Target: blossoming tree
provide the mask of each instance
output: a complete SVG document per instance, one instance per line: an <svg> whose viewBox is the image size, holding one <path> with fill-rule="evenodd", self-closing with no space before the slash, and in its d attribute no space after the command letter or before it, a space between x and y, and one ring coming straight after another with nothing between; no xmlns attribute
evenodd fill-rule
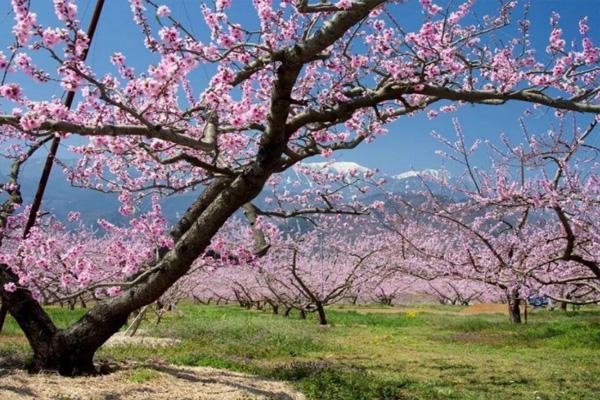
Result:
<svg viewBox="0 0 600 400"><path fill-rule="evenodd" d="M545 294L558 301L581 303L596 303L600 297L600 275L598 253L598 238L599 220L598 149L589 143L598 122L593 121L585 128L578 127L575 119L573 128L567 129L567 118L555 130L542 134L533 134L524 126L524 143L514 143L503 136L501 146L490 145L494 155L490 169L476 168L471 159L479 144L468 147L459 124L455 121L457 138L454 142L439 136L449 149L441 154L465 166L463 177L448 182L443 176L439 181L447 197L436 196L424 180L425 190L419 202L395 199L406 207L404 215L397 213L388 215L383 225L400 238L400 244L408 250L401 252L396 265L405 273L431 281L451 279L479 282L503 293L509 308L511 322L521 322L520 304L529 294ZM570 298L563 297L566 289Z"/></svg>
<svg viewBox="0 0 600 400"><path fill-rule="evenodd" d="M599 113L597 81L599 50L590 39L585 18L581 23L581 38L574 47L568 47L559 27L555 26L545 55L538 56L530 46L526 21L520 22L521 33L503 46L490 39L491 33L511 25L511 12L517 5L515 0L501 4L497 14L474 24L467 18L474 1L469 0L447 11L428 0L421 0L426 21L414 33L402 27L402 1L370 0L311 1L305 0L254 0L259 28L237 23L228 11L233 1L202 2L201 11L211 36L199 39L171 16L168 8L149 0L130 0L134 23L139 26L145 38L143 44L156 59L144 72L128 66L126 56L115 48L113 73L100 74L81 58L89 42L78 21L77 6L74 0L54 0L56 26L42 26L28 0L13 0L15 44L0 59L5 78L0 88L5 114L0 117L3 150L18 164L53 136L79 135L89 140L70 150L80 158L67 177L73 184L119 193L122 214L132 214L138 195L153 191L164 195L202 187L200 195L172 229L169 245L159 248L155 260L139 259L138 272L124 282L118 295L102 300L71 326L58 330L32 294L31 287L20 285L14 260L2 265L0 276L2 301L20 325L34 350L32 369L54 369L68 375L94 372L93 357L96 350L125 323L130 313L156 300L205 255L215 234L236 211L253 200L271 177L314 155L328 155L340 149L350 149L385 132L385 124L423 110L440 101L501 105L509 101L525 102L569 112ZM71 111L55 100L37 101L19 83L20 73L41 84L58 80L65 89L82 95ZM21 199L17 173L3 187L8 196L0 218L3 237L13 236L11 219ZM199 83L193 73L207 64L217 65L209 83ZM33 61L42 56L56 66L45 71ZM320 212L309 204L304 212ZM36 270L35 262L25 267Z"/></svg>

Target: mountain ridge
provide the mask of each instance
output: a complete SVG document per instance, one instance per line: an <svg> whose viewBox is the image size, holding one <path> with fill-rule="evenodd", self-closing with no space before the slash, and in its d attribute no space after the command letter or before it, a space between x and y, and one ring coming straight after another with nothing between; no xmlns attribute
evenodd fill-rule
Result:
<svg viewBox="0 0 600 400"><path fill-rule="evenodd" d="M128 220L118 212L119 204L116 194L107 194L71 186L64 177L59 166L55 164L47 188L42 209L52 212L61 220L66 221L70 211L80 211L84 223L93 225L101 218L117 224L124 223ZM374 174L378 177L385 179L385 189L397 193L406 193L413 187L419 184L423 175L438 177L442 173L438 170L430 169L405 171L395 175L380 173L375 169L371 169L352 161L332 161L328 162L315 162L299 164L300 169L306 168L318 171L326 170L330 172L346 174ZM26 164L21 175L22 192L25 204L29 203L33 198L42 168L44 159L35 159L33 163ZM163 211L171 223L175 221L189 207L198 193L192 192L182 194L166 198L162 203ZM291 190L298 192L315 186L307 175L298 172L296 167L283 173L285 179L291 182L295 180L300 181L300 185L289 185ZM8 164L5 159L0 165L0 176L6 176L8 172ZM264 204L264 200L268 193L264 192L256 199L259 203ZM370 193L361 198L372 200L381 196ZM69 160L62 160L63 164L69 164ZM149 204L144 204L140 209L145 209Z"/></svg>

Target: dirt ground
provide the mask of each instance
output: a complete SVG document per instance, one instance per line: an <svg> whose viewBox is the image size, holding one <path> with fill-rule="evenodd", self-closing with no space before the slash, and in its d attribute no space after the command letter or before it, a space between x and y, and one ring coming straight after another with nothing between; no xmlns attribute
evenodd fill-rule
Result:
<svg viewBox="0 0 600 400"><path fill-rule="evenodd" d="M53 374L30 375L24 371L15 369L0 369L0 400L22 400L26 399L47 400L163 400L169 399L194 400L274 399L285 400L304 400L303 396L284 382L273 381L239 373L204 367L182 367L169 365L159 366L151 366L125 368L111 374L94 377L66 378Z"/></svg>
<svg viewBox="0 0 600 400"><path fill-rule="evenodd" d="M466 307L459 311L452 311L440 309L399 306L387 308L373 307L362 307L352 308L351 310L361 314L368 314L372 313L379 314L400 314L410 312L424 312L436 314L467 315L499 313L506 314L508 313L507 304L485 303L478 303ZM532 310L530 307L530 313Z"/></svg>
<svg viewBox="0 0 600 400"><path fill-rule="evenodd" d="M362 307L351 310L360 314L403 314L412 312L417 313L421 312L425 312L433 314L457 314L457 312L452 311L429 309L415 308L394 306L396 307L384 308L376 308Z"/></svg>
<svg viewBox="0 0 600 400"><path fill-rule="evenodd" d="M508 314L507 304L485 303L481 303L479 304L474 304L464 309L459 312L461 314L476 314L497 313Z"/></svg>

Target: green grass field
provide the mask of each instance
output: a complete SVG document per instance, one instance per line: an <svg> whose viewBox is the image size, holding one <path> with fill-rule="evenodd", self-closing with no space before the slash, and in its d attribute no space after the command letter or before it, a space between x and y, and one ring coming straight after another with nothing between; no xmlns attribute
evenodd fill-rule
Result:
<svg viewBox="0 0 600 400"><path fill-rule="evenodd" d="M577 312L543 311L530 314L528 325L511 326L504 315L494 314L464 316L457 314L458 307L423 306L410 312L400 308L383 310L342 307L329 309L330 327L320 327L315 321L281 317L261 312L244 310L231 306L200 306L184 304L168 314L157 328L149 321L142 326L145 335L179 338L182 342L175 346L155 349L133 346L101 349L96 358L113 362L136 360L145 365L132 379L151 380L153 376L151 365L157 361L186 365L225 368L290 381L311 399L532 399L599 399L600 394L600 310L584 309ZM0 357L18 360L29 356L29 347L12 319L8 319L0 340ZM77 318L83 311L51 308L53 319L63 325Z"/></svg>

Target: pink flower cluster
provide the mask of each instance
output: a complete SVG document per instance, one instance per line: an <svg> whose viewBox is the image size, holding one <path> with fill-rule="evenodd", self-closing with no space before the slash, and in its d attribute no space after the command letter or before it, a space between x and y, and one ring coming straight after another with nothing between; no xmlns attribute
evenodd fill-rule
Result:
<svg viewBox="0 0 600 400"><path fill-rule="evenodd" d="M37 25L37 14L29 12L29 1L25 0L11 0L13 10L15 17L15 24L13 27L13 33L17 39L18 43L22 46L26 45L30 38L33 32L33 30Z"/></svg>

